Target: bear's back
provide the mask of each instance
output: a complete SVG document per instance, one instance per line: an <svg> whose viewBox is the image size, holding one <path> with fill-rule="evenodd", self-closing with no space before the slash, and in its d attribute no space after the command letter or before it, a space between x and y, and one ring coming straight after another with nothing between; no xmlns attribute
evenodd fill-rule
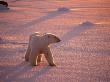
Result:
<svg viewBox="0 0 110 82"><path fill-rule="evenodd" d="M42 44L45 42L42 41L42 37L39 33L35 33L31 35L30 34L29 44L31 45L35 45L30 47L37 47L35 48L39 47L42 47Z"/></svg>

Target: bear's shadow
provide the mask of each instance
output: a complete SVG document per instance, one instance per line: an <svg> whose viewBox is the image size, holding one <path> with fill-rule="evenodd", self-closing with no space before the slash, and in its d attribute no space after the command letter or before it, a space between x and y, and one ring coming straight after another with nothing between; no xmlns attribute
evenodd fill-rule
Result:
<svg viewBox="0 0 110 82"><path fill-rule="evenodd" d="M31 81L36 79L37 78L42 75L44 75L53 67L47 66L32 66L27 62L24 61L19 64L13 67L14 66L10 67L12 66L7 66L3 67L5 66L0 66L0 69L4 70L2 72L3 75L1 75L2 77L1 76L1 81L6 82L12 82L16 81L23 82L21 81L31 82ZM32 74L31 72L32 70Z"/></svg>
<svg viewBox="0 0 110 82"><path fill-rule="evenodd" d="M84 21L86 22L83 22L77 26L75 27L70 27L73 28L69 30L71 31L69 31L62 36L61 37L61 42L56 45L51 46L54 47L58 47L56 48L61 47L62 43L63 45L71 39L76 37L80 35L80 33L81 33L86 30L91 29L93 28L95 24L89 21Z"/></svg>

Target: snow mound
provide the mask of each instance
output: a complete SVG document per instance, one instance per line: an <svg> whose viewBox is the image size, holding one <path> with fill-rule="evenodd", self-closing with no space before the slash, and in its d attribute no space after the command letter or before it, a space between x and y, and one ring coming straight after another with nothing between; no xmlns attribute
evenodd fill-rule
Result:
<svg viewBox="0 0 110 82"><path fill-rule="evenodd" d="M61 12L64 11L62 12L66 11L70 11L70 9L63 7L62 8L58 8L58 10L56 10Z"/></svg>
<svg viewBox="0 0 110 82"><path fill-rule="evenodd" d="M93 26L94 24L94 23L87 21L84 22L80 25L83 26Z"/></svg>
<svg viewBox="0 0 110 82"><path fill-rule="evenodd" d="M0 11L9 10L9 8L3 5L0 5Z"/></svg>

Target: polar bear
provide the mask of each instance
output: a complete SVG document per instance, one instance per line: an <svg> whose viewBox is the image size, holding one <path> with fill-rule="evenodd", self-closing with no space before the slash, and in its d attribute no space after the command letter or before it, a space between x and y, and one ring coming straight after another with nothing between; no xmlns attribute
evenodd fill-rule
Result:
<svg viewBox="0 0 110 82"><path fill-rule="evenodd" d="M50 66L55 66L53 59L53 57L49 47L50 44L60 42L61 41L58 37L53 34L49 33L43 34L38 33L40 32L36 32L32 34L31 33L29 40L28 48L25 55L25 60L30 62L32 66L33 64L33 66L40 65L38 64L40 63L42 59L42 55L43 53L45 57Z"/></svg>

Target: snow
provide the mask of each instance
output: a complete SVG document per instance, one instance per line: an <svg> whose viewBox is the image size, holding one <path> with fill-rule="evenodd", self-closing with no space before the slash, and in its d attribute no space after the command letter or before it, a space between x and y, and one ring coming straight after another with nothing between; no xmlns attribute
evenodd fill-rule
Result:
<svg viewBox="0 0 110 82"><path fill-rule="evenodd" d="M91 26L95 25L94 24L88 21L84 22L80 25L86 27Z"/></svg>
<svg viewBox="0 0 110 82"><path fill-rule="evenodd" d="M9 4L9 9L7 10L1 9L0 12L0 82L109 82L110 80L110 25L110 13L109 15L110 9L110 1L108 0L101 0L103 1L97 0L85 0L87 1L79 0L6 0ZM34 32L46 33L47 32L55 34L60 37L62 41L60 43L56 44L50 46L53 54L54 60L57 66L55 67L50 67L46 61L44 57L43 56L43 60L39 66L34 66L36 67L31 66L29 63L24 61L24 57L27 47L29 36L29 35Z"/></svg>
<svg viewBox="0 0 110 82"><path fill-rule="evenodd" d="M66 11L64 12L69 11L69 9L64 7L60 8L56 11L62 12Z"/></svg>

